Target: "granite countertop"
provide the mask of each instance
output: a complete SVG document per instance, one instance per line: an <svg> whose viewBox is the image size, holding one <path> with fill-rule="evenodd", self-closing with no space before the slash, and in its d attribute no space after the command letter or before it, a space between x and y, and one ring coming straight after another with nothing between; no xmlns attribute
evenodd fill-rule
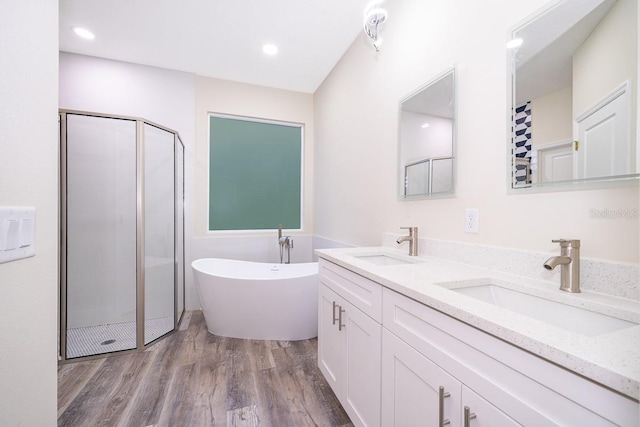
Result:
<svg viewBox="0 0 640 427"><path fill-rule="evenodd" d="M428 256L408 257L404 251L383 247L349 248L315 250L318 256L348 269L375 282L554 363L632 398L638 401L640 392L640 303L634 300L585 291L579 294L570 294L558 290L558 283L533 279ZM451 289L482 284L493 284L527 293L632 322L637 325L615 331L591 336L566 329L453 291ZM378 265L359 257L373 256L384 255L406 262L392 265Z"/></svg>

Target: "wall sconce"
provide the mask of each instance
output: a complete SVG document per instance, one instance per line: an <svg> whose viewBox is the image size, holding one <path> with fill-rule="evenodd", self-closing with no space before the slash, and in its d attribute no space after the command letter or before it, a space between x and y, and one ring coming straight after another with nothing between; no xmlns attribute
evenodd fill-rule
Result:
<svg viewBox="0 0 640 427"><path fill-rule="evenodd" d="M379 6L381 4L373 4L365 10L364 21L364 29L365 33L372 42L372 43L377 52L382 42L380 35L381 30L380 25L386 21L387 15L387 11Z"/></svg>

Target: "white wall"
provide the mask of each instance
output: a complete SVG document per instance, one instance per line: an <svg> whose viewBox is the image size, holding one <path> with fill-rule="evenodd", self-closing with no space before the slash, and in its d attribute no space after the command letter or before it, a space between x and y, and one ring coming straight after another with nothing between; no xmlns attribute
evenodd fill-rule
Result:
<svg viewBox="0 0 640 427"><path fill-rule="evenodd" d="M0 265L0 381L0 426L55 426L57 415L57 352L56 329L57 310L58 162L57 119L58 1L1 1L0 6L0 50L2 54L0 70L0 160L0 205L8 206L17 205L36 207L36 256Z"/></svg>
<svg viewBox="0 0 640 427"><path fill-rule="evenodd" d="M389 15L383 34L385 41L378 54L360 37L350 48L315 94L314 104L316 133L315 216L315 234L354 245L379 245L382 232L398 232L400 226L418 226L423 237L544 251L558 251L552 239L561 237L582 239L583 256L638 263L639 219L632 213L639 210L638 187L552 193L507 195L506 145L508 124L505 39L508 29L542 7L547 1L512 2L508 0L427 2L419 0L398 0L386 3ZM396 200L397 108L401 98L453 65L457 65L458 121L458 156L457 197L453 199L402 202ZM464 234L463 229L464 208L479 208L479 234ZM619 209L631 215L599 220L594 212Z"/></svg>
<svg viewBox="0 0 640 427"><path fill-rule="evenodd" d="M546 145L564 140L571 140L573 133L572 100L572 89L570 85L564 88L531 100L532 120L533 125L532 142L534 150Z"/></svg>
<svg viewBox="0 0 640 427"><path fill-rule="evenodd" d="M185 144L193 142L194 75L188 73L64 52L60 52L60 85L59 108L79 110L137 117L141 117L172 129L178 131Z"/></svg>

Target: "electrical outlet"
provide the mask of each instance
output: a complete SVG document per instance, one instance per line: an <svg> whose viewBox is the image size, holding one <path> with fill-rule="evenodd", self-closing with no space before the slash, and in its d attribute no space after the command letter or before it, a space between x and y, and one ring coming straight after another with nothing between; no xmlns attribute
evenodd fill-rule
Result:
<svg viewBox="0 0 640 427"><path fill-rule="evenodd" d="M467 233L471 233L478 234L479 216L479 209L465 209L465 213L464 232Z"/></svg>

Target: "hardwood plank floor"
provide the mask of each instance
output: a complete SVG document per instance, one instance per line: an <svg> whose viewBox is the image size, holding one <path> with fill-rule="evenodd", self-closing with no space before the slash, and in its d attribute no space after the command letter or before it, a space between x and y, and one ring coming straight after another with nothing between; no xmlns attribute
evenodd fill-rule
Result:
<svg viewBox="0 0 640 427"><path fill-rule="evenodd" d="M107 358L60 365L58 369L58 425L67 427L98 426L129 426L134 427L157 426L219 426L238 427L242 426L299 427L307 426L352 427L349 419L317 367L317 340L293 341L266 341L234 339L215 336L207 332L202 311L187 312L180 330L143 352L111 356Z"/></svg>

